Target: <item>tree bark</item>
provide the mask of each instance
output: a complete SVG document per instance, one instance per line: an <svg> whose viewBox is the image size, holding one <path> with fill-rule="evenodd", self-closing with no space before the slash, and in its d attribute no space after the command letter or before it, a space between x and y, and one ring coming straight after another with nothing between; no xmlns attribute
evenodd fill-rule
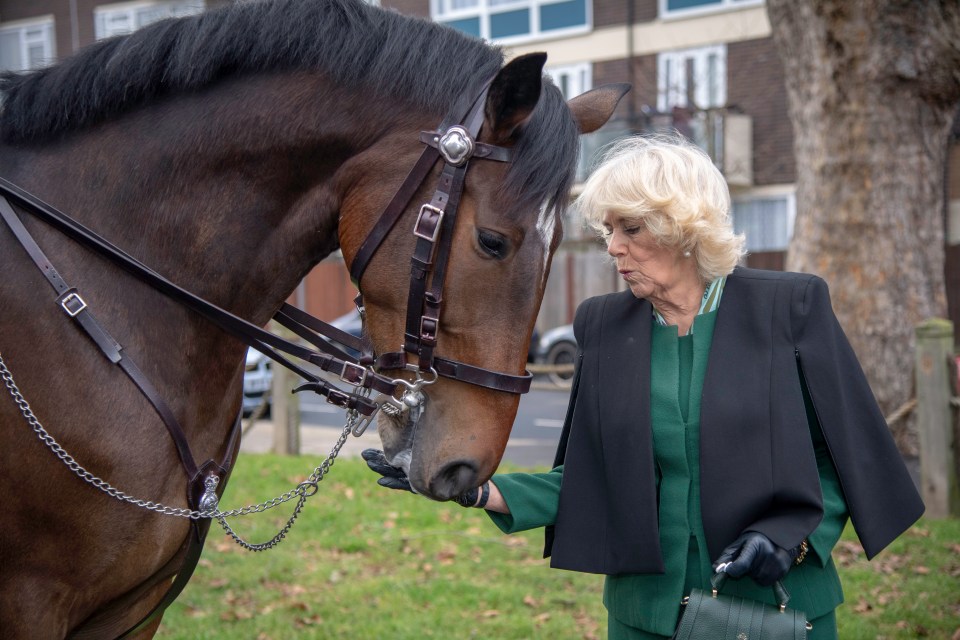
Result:
<svg viewBox="0 0 960 640"><path fill-rule="evenodd" d="M797 165L797 219L787 258L787 269L815 273L829 282L835 310L859 358L884 413L889 415L912 397L914 326L928 318L946 316L944 267L945 173L948 135L960 101L960 4L955 0L767 0L774 41L783 60ZM895 425L894 432L904 453L916 453L916 434Z"/></svg>

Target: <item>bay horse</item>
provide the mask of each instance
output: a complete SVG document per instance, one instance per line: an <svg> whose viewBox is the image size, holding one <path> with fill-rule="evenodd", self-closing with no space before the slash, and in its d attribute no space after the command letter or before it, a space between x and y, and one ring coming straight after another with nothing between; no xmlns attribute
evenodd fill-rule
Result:
<svg viewBox="0 0 960 640"><path fill-rule="evenodd" d="M627 86L606 85L567 102L543 74L544 54L531 54L504 64L504 52L449 28L368 6L356 0L277 0L238 3L197 15L159 22L129 35L101 41L48 68L0 78L0 177L54 206L179 286L259 327L267 323L313 266L339 248L349 266L425 147L422 136L476 103L480 132L475 145L508 151L510 162L471 160L451 237L436 344L436 356L520 377L554 250L561 239L561 213L572 184L579 134L594 131L610 117ZM191 530L188 521L125 504L89 486L44 447L5 388L0 387L0 500L4 506L0 534L0 627L4 638L110 638L122 635L154 608L168 588ZM145 394L63 312L43 277L7 227L0 223L0 355L37 419L75 461L128 494L171 505L184 505L187 479L175 444ZM198 460L229 460L237 445L229 439L237 418L246 345L210 321L44 222L13 200L17 220L163 398ZM420 411L377 415L377 426L387 458L405 468L417 492L444 501L485 481L499 464L519 402L518 394L442 376L427 388ZM411 234L443 178L444 160L435 161L358 278L366 312L366 331L375 354L393 352L404 339L412 256L420 239ZM161 619L158 615L133 635L152 638Z"/></svg>

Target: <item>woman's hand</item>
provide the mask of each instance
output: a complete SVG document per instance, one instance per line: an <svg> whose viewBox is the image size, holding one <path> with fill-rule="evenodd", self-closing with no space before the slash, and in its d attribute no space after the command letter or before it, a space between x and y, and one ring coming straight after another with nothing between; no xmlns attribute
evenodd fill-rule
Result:
<svg viewBox="0 0 960 640"><path fill-rule="evenodd" d="M403 470L388 463L382 450L370 449L366 449L361 452L361 457L365 460L369 468L382 476L377 481L379 485L392 489L399 490L405 490L414 493L408 478Z"/></svg>
<svg viewBox="0 0 960 640"><path fill-rule="evenodd" d="M392 489L409 491L415 493L405 472L401 469L392 465L387 462L383 451L374 449L365 449L361 453L369 468L382 476L377 481L379 485ZM472 507L485 508L491 493L492 484L488 482L479 487L471 489L455 497L451 500L464 507ZM495 494L499 499L499 491Z"/></svg>
<svg viewBox="0 0 960 640"><path fill-rule="evenodd" d="M776 545L763 534L751 530L740 535L732 544L725 548L714 564L714 571L724 572L735 579L748 574L759 586L770 586L784 577L792 566L797 556L795 552L791 552Z"/></svg>

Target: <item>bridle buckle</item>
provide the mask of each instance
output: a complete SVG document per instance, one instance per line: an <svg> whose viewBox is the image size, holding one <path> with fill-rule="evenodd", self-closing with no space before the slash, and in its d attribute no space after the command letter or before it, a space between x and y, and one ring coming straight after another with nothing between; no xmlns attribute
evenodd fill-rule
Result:
<svg viewBox="0 0 960 640"><path fill-rule="evenodd" d="M344 362L340 375L340 380L348 384L359 387L364 385L367 375L367 369L359 364L348 362Z"/></svg>
<svg viewBox="0 0 960 640"><path fill-rule="evenodd" d="M87 307L86 301L75 292L71 292L60 300L59 304L70 317L75 317Z"/></svg>
<svg viewBox="0 0 960 640"><path fill-rule="evenodd" d="M434 244L438 237L444 215L444 210L429 204L425 204L421 206L413 231L414 235L429 241ZM428 225L430 221L426 218L431 215L437 215L436 220L432 229L424 229L423 226Z"/></svg>

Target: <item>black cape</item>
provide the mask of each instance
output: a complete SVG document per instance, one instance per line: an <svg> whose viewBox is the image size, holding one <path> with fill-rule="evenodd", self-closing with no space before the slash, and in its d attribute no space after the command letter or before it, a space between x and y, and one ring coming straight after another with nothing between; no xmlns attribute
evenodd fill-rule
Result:
<svg viewBox="0 0 960 640"><path fill-rule="evenodd" d="M708 548L713 560L744 530L761 531L782 548L793 548L815 529L822 517L822 499L799 376L804 376L856 530L870 559L918 519L925 510L860 366L832 310L826 282L816 276L737 268L727 279L715 326L701 403L701 509ZM545 552L554 567L609 575L662 572L650 415L651 305L627 291L586 300L578 309L573 329L580 348L570 400L555 463L565 465L556 526L548 528Z"/></svg>

